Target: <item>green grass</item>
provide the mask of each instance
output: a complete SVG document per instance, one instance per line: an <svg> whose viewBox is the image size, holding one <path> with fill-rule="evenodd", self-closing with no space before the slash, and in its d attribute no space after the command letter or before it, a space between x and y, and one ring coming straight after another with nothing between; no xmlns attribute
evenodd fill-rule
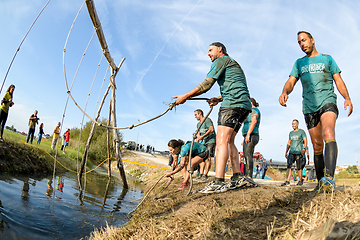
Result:
<svg viewBox="0 0 360 240"><path fill-rule="evenodd" d="M55 156L56 152L56 149L52 150L51 148L52 138L43 138L39 146L37 143L37 139L33 139L33 144L27 144L22 142L26 142L26 136L19 134L6 130L3 134L5 141L10 141L17 144L24 144L30 147L34 147L34 152L50 161L54 161L54 159L47 154L48 152L51 156ZM83 152L79 152L79 158L77 161L77 156L78 152L77 148L75 149L70 146L66 147L65 154L62 153L61 146L61 139L58 139L57 154L57 160L62 163L66 167L75 171L77 170L77 165L81 163ZM87 167L90 168L94 167L90 160L87 163ZM58 163L56 168L62 168Z"/></svg>

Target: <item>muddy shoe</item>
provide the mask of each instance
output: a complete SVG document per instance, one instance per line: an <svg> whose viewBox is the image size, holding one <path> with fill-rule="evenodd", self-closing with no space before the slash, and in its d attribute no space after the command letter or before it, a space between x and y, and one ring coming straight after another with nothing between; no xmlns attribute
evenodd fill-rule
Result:
<svg viewBox="0 0 360 240"><path fill-rule="evenodd" d="M319 184L318 183L319 188L317 192L319 193L324 192L331 192L335 190L335 179L330 179L332 178L326 177L324 175L324 177L320 179Z"/></svg>
<svg viewBox="0 0 360 240"><path fill-rule="evenodd" d="M227 187L230 190L236 189L244 186L247 184L246 181L247 180L243 177L237 178L239 179L234 180L232 176L230 182L228 182Z"/></svg>
<svg viewBox="0 0 360 240"><path fill-rule="evenodd" d="M190 186L190 185L191 184L187 183L182 182L182 183L178 189L178 190L182 190Z"/></svg>
<svg viewBox="0 0 360 240"><path fill-rule="evenodd" d="M209 177L205 175L198 181L202 182L206 182L209 181Z"/></svg>
<svg viewBox="0 0 360 240"><path fill-rule="evenodd" d="M304 182L300 181L295 185L300 186L304 185L303 184L303 183Z"/></svg>
<svg viewBox="0 0 360 240"><path fill-rule="evenodd" d="M202 181L200 180L204 177L201 175L195 177L194 176L193 181Z"/></svg>
<svg viewBox="0 0 360 240"><path fill-rule="evenodd" d="M285 182L280 185L282 186L290 186L290 182L289 181L285 181Z"/></svg>
<svg viewBox="0 0 360 240"><path fill-rule="evenodd" d="M199 191L202 193L207 193L205 194L212 193L219 193L226 192L228 190L225 182L223 182L220 184L216 184L214 180L213 182L209 183L206 187Z"/></svg>

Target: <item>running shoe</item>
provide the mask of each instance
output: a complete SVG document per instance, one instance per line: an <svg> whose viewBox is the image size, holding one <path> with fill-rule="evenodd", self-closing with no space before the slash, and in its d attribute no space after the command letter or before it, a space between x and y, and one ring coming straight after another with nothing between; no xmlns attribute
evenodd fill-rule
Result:
<svg viewBox="0 0 360 240"><path fill-rule="evenodd" d="M328 177L325 176L321 178L319 182L319 189L318 191L319 193L324 191L325 192L330 192L335 190L335 179L332 179Z"/></svg>
<svg viewBox="0 0 360 240"><path fill-rule="evenodd" d="M191 184L187 183L182 182L182 183L178 189L178 190L182 190L190 186L190 185Z"/></svg>
<svg viewBox="0 0 360 240"><path fill-rule="evenodd" d="M295 185L300 186L304 185L303 184L303 182L301 181L297 181L299 182Z"/></svg>
<svg viewBox="0 0 360 240"><path fill-rule="evenodd" d="M204 177L200 175L195 177L194 176L193 181L202 181L200 180Z"/></svg>
<svg viewBox="0 0 360 240"><path fill-rule="evenodd" d="M246 181L244 180L247 180L243 177L241 177L235 180L233 178L233 176L232 176L230 181L228 182L227 187L230 190L236 189L246 185Z"/></svg>
<svg viewBox="0 0 360 240"><path fill-rule="evenodd" d="M198 181L202 182L206 182L209 181L209 177L205 175Z"/></svg>
<svg viewBox="0 0 360 240"><path fill-rule="evenodd" d="M280 185L282 186L290 186L290 182L289 181L285 181L285 182Z"/></svg>
<svg viewBox="0 0 360 240"><path fill-rule="evenodd" d="M209 194L207 193L219 193L226 192L228 190L225 182L219 183L221 184L216 184L214 180L213 182L210 183L198 192Z"/></svg>

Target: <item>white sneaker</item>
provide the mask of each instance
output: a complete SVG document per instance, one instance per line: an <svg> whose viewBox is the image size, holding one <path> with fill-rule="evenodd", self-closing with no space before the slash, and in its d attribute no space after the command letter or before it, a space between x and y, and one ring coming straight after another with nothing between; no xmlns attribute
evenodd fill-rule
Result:
<svg viewBox="0 0 360 240"><path fill-rule="evenodd" d="M205 193L219 193L226 192L228 190L225 182L223 182L220 184L215 184L215 181L214 181L210 183L201 190L198 192Z"/></svg>

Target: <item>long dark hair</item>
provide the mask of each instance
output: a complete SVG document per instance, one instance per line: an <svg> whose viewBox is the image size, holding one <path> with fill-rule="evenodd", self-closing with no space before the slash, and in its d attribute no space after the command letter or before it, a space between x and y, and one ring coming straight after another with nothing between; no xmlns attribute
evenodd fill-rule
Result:
<svg viewBox="0 0 360 240"><path fill-rule="evenodd" d="M254 106L254 107L258 107L259 106L259 102L258 104L254 98L250 98L251 102Z"/></svg>
<svg viewBox="0 0 360 240"><path fill-rule="evenodd" d="M6 92L9 92L9 93L12 97L12 93L10 93L10 90L11 88L15 88L15 84L14 86L13 84L9 86Z"/></svg>
<svg viewBox="0 0 360 240"><path fill-rule="evenodd" d="M174 148L179 147L180 149L183 144L184 146L184 141L180 140L182 139L175 140L177 139L173 139L168 142L168 146Z"/></svg>

